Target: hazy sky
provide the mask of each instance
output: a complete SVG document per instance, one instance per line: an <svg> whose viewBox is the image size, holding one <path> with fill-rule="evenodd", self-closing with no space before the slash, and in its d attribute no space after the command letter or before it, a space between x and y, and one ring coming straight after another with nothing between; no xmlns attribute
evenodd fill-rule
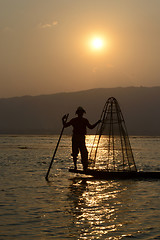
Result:
<svg viewBox="0 0 160 240"><path fill-rule="evenodd" d="M0 80L1 84L0 91L0 98L5 97L46 94L68 91L75 91L99 87L140 86L160 86L160 0L71 0L0 0ZM96 37L101 41L102 46L92 46L91 42Z"/></svg>

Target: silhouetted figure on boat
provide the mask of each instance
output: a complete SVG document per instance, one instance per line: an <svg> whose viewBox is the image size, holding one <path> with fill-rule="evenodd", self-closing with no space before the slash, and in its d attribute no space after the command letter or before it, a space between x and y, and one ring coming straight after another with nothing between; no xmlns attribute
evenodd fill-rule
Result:
<svg viewBox="0 0 160 240"><path fill-rule="evenodd" d="M100 121L100 120L98 121L94 124L93 125L89 123L88 119L84 118L83 115L83 114L87 112L81 107L78 107L75 114L79 115L77 116L79 117L73 118L68 122L67 121L67 117L65 114L62 119L63 125L65 128L71 126L73 127L72 144L72 153L75 169L77 169L77 159L79 151L80 151L81 155L81 160L83 167L83 171L87 170L88 166L88 152L85 143L85 136L87 132L87 128L92 129L96 127Z"/></svg>

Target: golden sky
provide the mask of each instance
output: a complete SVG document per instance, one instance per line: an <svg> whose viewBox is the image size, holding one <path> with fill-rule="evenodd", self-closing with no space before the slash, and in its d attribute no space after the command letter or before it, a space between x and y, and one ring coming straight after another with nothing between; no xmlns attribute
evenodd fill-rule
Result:
<svg viewBox="0 0 160 240"><path fill-rule="evenodd" d="M160 86L160 0L90 0L86 1L64 0L0 0L0 79L1 83L0 94L0 98L7 97L29 95L49 94L59 92L77 91L94 88L113 87L142 86Z"/></svg>

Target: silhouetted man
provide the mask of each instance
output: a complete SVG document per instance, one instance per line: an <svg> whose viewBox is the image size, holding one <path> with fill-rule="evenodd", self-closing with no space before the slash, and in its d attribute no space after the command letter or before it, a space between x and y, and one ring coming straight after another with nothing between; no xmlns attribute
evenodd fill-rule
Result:
<svg viewBox="0 0 160 240"><path fill-rule="evenodd" d="M91 125L87 119L83 117L83 114L87 112L81 107L78 107L75 114L79 115L77 116L79 117L73 118L68 122L67 121L67 117L65 114L62 119L63 125L65 128L71 126L73 126L72 145L72 153L75 169L77 169L77 159L79 151L80 151L81 155L81 160L83 167L83 171L87 170L88 166L88 152L85 143L85 136L87 131L87 127L90 129L92 129L96 127L99 122L100 124L100 120L95 123L96 124Z"/></svg>

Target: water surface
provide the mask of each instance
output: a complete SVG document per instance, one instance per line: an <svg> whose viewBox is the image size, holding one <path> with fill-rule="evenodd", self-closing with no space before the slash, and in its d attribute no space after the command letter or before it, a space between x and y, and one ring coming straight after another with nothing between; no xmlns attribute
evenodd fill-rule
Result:
<svg viewBox="0 0 160 240"><path fill-rule="evenodd" d="M59 136L0 136L0 173L1 183L0 192L1 196L0 201L0 239L19 239L23 240L32 239L44 239L42 240L54 239L58 240L63 239L107 239L111 240L122 239L160 239L160 180L155 180L140 181L136 180L119 180L101 181L68 172L68 168L73 166L71 155L71 140L70 136L63 136L51 171L50 183L45 181L45 176L54 150ZM160 171L160 152L159 148L160 144L160 137L132 137L130 138L136 163L139 170L150 171ZM87 136L87 143L89 143L91 136Z"/></svg>

